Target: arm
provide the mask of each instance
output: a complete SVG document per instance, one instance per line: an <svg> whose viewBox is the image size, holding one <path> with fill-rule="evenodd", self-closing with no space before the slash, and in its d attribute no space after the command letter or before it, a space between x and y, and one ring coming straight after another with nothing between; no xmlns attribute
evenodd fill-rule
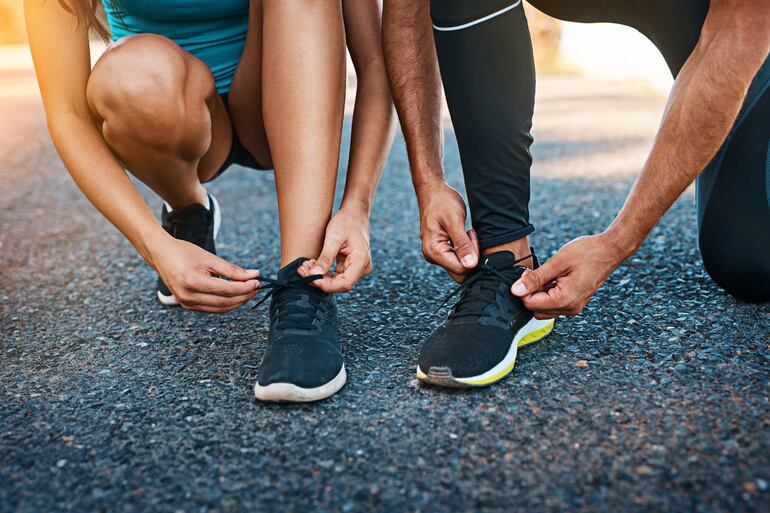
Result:
<svg viewBox="0 0 770 513"><path fill-rule="evenodd" d="M58 1L25 0L25 14L30 44L51 137L61 158L76 183L93 205L124 234L145 260L161 274L183 304L189 292L197 300L189 307L210 312L223 312L238 306L254 293L257 285L254 273L249 273L218 258L193 245L172 238L160 226L98 130L87 102L86 92L91 69L87 27L78 24L74 16L63 9ZM243 280L252 279L247 282L227 282L211 277L215 273ZM186 285L196 281L195 287Z"/></svg>
<svg viewBox="0 0 770 513"><path fill-rule="evenodd" d="M335 273L320 280L314 281L314 285L327 292L348 292L357 281L371 272L371 253L369 243L369 217L376 189L392 143L395 125L393 106L382 53L381 24L381 9L379 0L344 0L342 4L347 44L357 75L357 90L352 125L351 145L344 194L339 211L334 215L327 226L322 254L315 260L306 262L300 274L326 274L336 260Z"/></svg>
<svg viewBox="0 0 770 513"><path fill-rule="evenodd" d="M656 223L713 158L731 130L753 79L770 51L770 5L764 0L713 0L699 42L679 74L669 100L651 152L623 207L611 225L600 235L580 238L569 243L537 271L527 273L515 287L514 294L521 296L526 306L544 318L564 314L578 314L609 275L641 245ZM554 287L544 292L541 287L555 283Z"/></svg>
<svg viewBox="0 0 770 513"><path fill-rule="evenodd" d="M443 169L442 94L442 88L432 30L428 0L386 0L383 19L383 38L386 64L392 92L407 146L412 177L421 214L421 235L423 252L427 260L442 266L457 280L461 280L466 271L476 266L479 254L478 243L472 230L465 233L466 208L461 196L446 183Z"/></svg>

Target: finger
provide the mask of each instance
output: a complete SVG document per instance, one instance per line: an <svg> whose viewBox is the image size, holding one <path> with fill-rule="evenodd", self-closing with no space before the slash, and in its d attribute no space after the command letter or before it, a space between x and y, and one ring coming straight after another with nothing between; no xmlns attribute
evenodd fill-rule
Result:
<svg viewBox="0 0 770 513"><path fill-rule="evenodd" d="M522 297L537 292L561 276L563 270L559 264L550 260L537 269L527 269L517 281L511 286L511 293L517 296Z"/></svg>
<svg viewBox="0 0 770 513"><path fill-rule="evenodd" d="M562 287L557 286L546 291L542 291L520 298L527 309L538 312L553 311L566 311L570 302L567 294Z"/></svg>
<svg viewBox="0 0 770 513"><path fill-rule="evenodd" d="M315 264L310 270L310 274L318 274L322 275L328 272L336 258L343 243L342 239L335 238L331 239L327 238L324 242L324 246L320 256L316 259Z"/></svg>
<svg viewBox="0 0 770 513"><path fill-rule="evenodd" d="M196 310L202 308L224 309L228 311L244 304L250 300L256 295L256 291L250 293L231 297L226 297L200 293L194 293L178 298L182 306L191 308Z"/></svg>
<svg viewBox="0 0 770 513"><path fill-rule="evenodd" d="M304 262L298 269L298 274L303 277L306 277L312 274L311 271L312 267L316 264L314 259L309 259Z"/></svg>
<svg viewBox="0 0 770 513"><path fill-rule="evenodd" d="M447 232L452 243L452 247L459 260L464 268L469 269L475 268L478 263L479 255L478 246L473 243L471 239L470 232L465 232L464 225L456 221L454 224L446 227Z"/></svg>
<svg viewBox="0 0 770 513"><path fill-rule="evenodd" d="M192 284L192 292L224 297L233 297L245 295L254 292L259 289L261 283L256 279L245 281L231 281L212 276L205 277Z"/></svg>
<svg viewBox="0 0 770 513"><path fill-rule="evenodd" d="M562 313L557 311L548 311L544 312L536 312L534 313L534 317L539 320L545 320L554 319L562 315Z"/></svg>
<svg viewBox="0 0 770 513"><path fill-rule="evenodd" d="M324 278L316 281L312 284L327 293L345 292L349 292L358 281L365 275L366 263L364 259L357 259L347 265L346 269L341 273L337 273L333 276Z"/></svg>
<svg viewBox="0 0 770 513"><path fill-rule="evenodd" d="M431 241L426 255L430 261L442 267L451 274L464 274L467 270L462 264L451 246L445 241Z"/></svg>
<svg viewBox="0 0 770 513"><path fill-rule="evenodd" d="M230 263L212 254L213 259L209 263L209 267L214 273L236 281L243 281L252 280L259 276L259 270L246 270L236 265Z"/></svg>

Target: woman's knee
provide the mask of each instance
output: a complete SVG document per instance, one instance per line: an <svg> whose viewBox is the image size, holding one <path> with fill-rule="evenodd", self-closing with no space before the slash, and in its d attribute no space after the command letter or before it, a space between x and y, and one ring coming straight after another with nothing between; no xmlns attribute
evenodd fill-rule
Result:
<svg viewBox="0 0 770 513"><path fill-rule="evenodd" d="M102 120L102 128L106 139L113 137L135 137L154 147L182 146L197 146L201 124L207 127L210 121L205 101L214 91L213 77L205 64L188 54L167 38L150 34L131 36L117 41L107 49L94 67L88 84L87 93L89 104L97 117ZM196 152L198 148L188 148Z"/></svg>

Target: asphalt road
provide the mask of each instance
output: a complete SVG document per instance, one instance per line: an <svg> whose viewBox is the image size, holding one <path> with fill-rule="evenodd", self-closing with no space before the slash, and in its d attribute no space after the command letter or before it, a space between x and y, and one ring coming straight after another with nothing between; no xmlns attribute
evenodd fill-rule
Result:
<svg viewBox="0 0 770 513"><path fill-rule="evenodd" d="M44 134L40 109L0 95L0 110L16 106L0 146L0 512L66 511L172 512L255 511L646 511L717 512L768 511L770 500L769 307L737 303L710 282L698 258L692 190L679 200L640 251L611 278L581 317L560 320L549 338L522 351L514 374L496 387L468 393L418 386L413 375L420 342L441 319L431 313L452 282L420 258L418 219L402 141L398 140L387 166L373 213L372 233L375 273L339 302L349 383L338 395L323 403L298 407L256 404L251 391L266 341L266 311L245 308L220 317L163 308L153 298L154 275L119 234L92 209L70 180ZM532 209L536 250L545 257L573 236L600 231L618 210L648 148L664 102L634 86L610 85L573 77L543 77L540 84ZM278 227L272 175L235 168L212 185L225 214L219 247L224 258L274 274L278 260ZM457 150L448 131L447 168L452 183L462 186Z"/></svg>

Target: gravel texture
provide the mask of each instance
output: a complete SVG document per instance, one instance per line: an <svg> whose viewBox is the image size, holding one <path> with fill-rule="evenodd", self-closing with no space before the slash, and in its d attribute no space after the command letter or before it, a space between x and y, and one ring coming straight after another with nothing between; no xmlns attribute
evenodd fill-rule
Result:
<svg viewBox="0 0 770 513"><path fill-rule="evenodd" d="M515 373L495 387L469 392L447 391L418 385L413 374L421 341L441 318L430 313L452 284L442 272L424 262L419 251L417 212L402 141L396 141L373 212L372 239L375 273L339 301L349 383L329 401L300 407L256 404L251 391L266 341L266 310L242 309L220 317L162 308L153 297L154 275L116 231L85 201L64 170L42 130L39 107L31 106L28 136L0 144L0 335L0 511L234 512L239 511L646 511L719 512L770 510L770 408L769 402L770 306L739 304L711 283L698 258L692 190L681 198L637 254L613 276L580 317L559 320L549 338L522 351ZM533 244L546 257L573 236L600 231L618 210L651 142L664 102L631 85L607 85L575 77L541 77L537 118L532 218L538 229ZM279 259L273 175L233 168L211 186L225 214L219 247L224 258L274 274ZM453 184L462 184L456 147L448 131L447 172Z"/></svg>

